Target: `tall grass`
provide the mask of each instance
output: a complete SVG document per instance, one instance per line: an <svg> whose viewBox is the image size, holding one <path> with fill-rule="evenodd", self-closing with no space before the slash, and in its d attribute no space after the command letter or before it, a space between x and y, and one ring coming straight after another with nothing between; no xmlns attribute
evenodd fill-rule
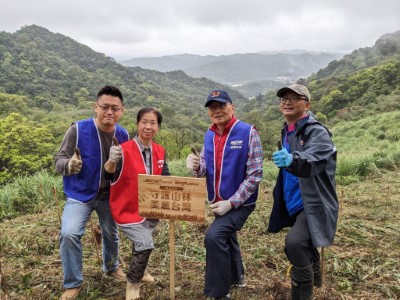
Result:
<svg viewBox="0 0 400 300"><path fill-rule="evenodd" d="M47 206L59 205L58 201L64 198L62 187L61 177L56 177L44 170L37 173L33 176L20 176L12 183L7 185L0 189L0 220L7 218L11 218L24 213L37 213L42 211Z"/></svg>
<svg viewBox="0 0 400 300"><path fill-rule="evenodd" d="M359 180L367 176L380 176L381 172L387 170L394 170L400 166L400 128L397 121L400 120L400 111L391 112L378 114L356 121L348 121L340 124L332 128L334 135L333 139L338 149L338 167L337 169L338 181L343 184L349 183L355 180Z"/></svg>

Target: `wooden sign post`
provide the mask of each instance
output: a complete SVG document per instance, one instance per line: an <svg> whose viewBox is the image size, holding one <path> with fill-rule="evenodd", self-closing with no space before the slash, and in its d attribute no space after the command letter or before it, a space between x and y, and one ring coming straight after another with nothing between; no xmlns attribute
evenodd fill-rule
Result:
<svg viewBox="0 0 400 300"><path fill-rule="evenodd" d="M204 178L197 178L170 176L144 175L140 174L138 178L139 214L144 217L160 219L169 219L169 233L170 241L169 245L170 251L170 298L175 299L175 234L175 226L174 221L177 220L195 222L205 222L205 216L206 183Z"/></svg>

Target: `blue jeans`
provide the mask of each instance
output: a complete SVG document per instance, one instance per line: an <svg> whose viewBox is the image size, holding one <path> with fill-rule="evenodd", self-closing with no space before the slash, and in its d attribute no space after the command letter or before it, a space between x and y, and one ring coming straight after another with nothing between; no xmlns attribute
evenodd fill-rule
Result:
<svg viewBox="0 0 400 300"><path fill-rule="evenodd" d="M118 251L119 243L118 228L111 215L109 204L109 195L94 199L89 203L82 203L78 201L67 198L63 213L60 237L60 252L64 274L64 288L72 288L80 286L83 282L82 267L82 246L81 239L85 231L85 227L94 209L99 218L102 234L102 243L103 272L110 272L115 271L118 267ZM93 256L95 251L93 248Z"/></svg>

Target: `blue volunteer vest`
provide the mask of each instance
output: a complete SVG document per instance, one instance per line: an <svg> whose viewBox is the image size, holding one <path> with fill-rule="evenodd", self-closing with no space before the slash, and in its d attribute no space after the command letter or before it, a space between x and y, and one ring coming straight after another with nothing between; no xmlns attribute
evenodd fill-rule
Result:
<svg viewBox="0 0 400 300"><path fill-rule="evenodd" d="M77 175L63 176L64 191L67 197L84 203L89 202L95 198L99 189L101 181L101 175L104 163L104 159L102 156L102 147L100 139L100 134L95 123L95 119L85 119L77 122L77 146L80 150L81 158L83 162L81 171ZM126 129L116 124L115 136L120 144L130 139Z"/></svg>
<svg viewBox="0 0 400 300"><path fill-rule="evenodd" d="M223 153L221 165L221 169L219 183L219 193L222 199L227 200L235 193L246 176L246 163L248 156L250 137L252 126L238 120L231 128L223 148ZM204 153L207 167L206 172L206 179L208 196L208 200L212 202L216 200L215 189L216 180L215 177L215 147L214 142L215 132L208 130L205 136L204 149ZM245 205L255 204L258 194L258 187L257 189L244 204Z"/></svg>

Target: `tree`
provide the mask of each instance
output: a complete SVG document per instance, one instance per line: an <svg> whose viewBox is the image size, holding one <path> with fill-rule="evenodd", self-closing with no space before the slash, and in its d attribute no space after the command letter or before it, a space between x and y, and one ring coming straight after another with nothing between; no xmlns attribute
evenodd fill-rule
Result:
<svg viewBox="0 0 400 300"><path fill-rule="evenodd" d="M20 175L30 175L42 169L49 169L52 165L54 149L54 138L51 133L46 127L38 125L17 113L10 113L0 124L0 183L4 183L11 180Z"/></svg>

